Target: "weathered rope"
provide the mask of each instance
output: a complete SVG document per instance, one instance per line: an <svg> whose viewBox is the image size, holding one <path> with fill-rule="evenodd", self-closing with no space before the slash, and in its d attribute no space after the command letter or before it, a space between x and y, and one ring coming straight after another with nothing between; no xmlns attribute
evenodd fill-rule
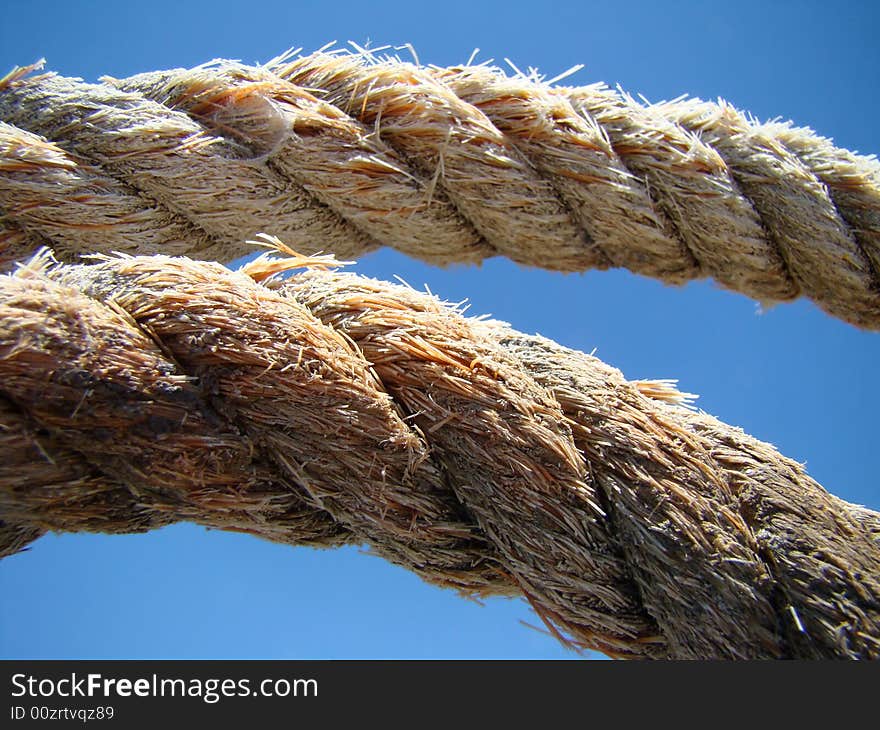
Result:
<svg viewBox="0 0 880 730"><path fill-rule="evenodd" d="M379 554L428 580L466 593L525 595L547 624L570 642L624 657L880 657L880 515L834 498L770 446L682 405L682 395L662 382L630 382L595 358L492 322L469 319L432 297L404 287L322 269L320 259L260 259L236 273L217 264L161 256L108 259L87 265L54 264L44 255L0 280L0 550L8 555L46 531L138 532L183 519L286 543L324 546L366 542ZM269 275L305 263L310 268L283 281Z"/></svg>
<svg viewBox="0 0 880 730"><path fill-rule="evenodd" d="M865 328L880 330L880 163L836 147L806 128L755 122L729 105L689 101L647 105L601 85L567 88L481 66L429 68L365 54L318 53L299 58L280 58L260 68L223 61L190 70L171 70L90 84L54 75L28 76L20 69L0 83L0 244L0 257L9 260L48 241L66 259L97 250L181 254L227 261L244 251L242 242L264 229L303 251L325 250L349 257L384 244L434 263L473 262L500 253L524 264L565 271L618 266L674 284L709 275L722 285L767 303L807 296L832 315Z"/></svg>

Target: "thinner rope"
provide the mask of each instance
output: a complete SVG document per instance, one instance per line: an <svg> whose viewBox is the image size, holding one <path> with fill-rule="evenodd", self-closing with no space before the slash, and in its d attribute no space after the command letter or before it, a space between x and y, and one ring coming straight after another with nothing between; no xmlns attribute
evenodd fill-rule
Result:
<svg viewBox="0 0 880 730"><path fill-rule="evenodd" d="M6 456L0 468L0 548L8 555L46 531L139 532L182 519L296 545L369 544L375 552L433 583L480 595L524 595L552 630L567 641L622 657L880 657L880 515L834 498L773 448L682 404L682 395L662 382L630 382L597 359L493 322L468 319L431 296L399 286L327 270L322 258L259 259L237 273L216 264L161 256L108 259L87 265L54 264L44 255L0 280L0 435ZM282 281L273 274L304 264L309 269Z"/></svg>
<svg viewBox="0 0 880 730"><path fill-rule="evenodd" d="M67 259L93 250L179 253L228 260L245 251L242 242L264 229L302 251L328 250L346 258L385 244L433 263L475 262L499 253L523 264L565 271L618 266L674 284L710 275L721 285L767 303L807 296L832 315L864 328L880 330L880 163L836 147L806 128L755 122L729 105L690 100L648 105L601 85L567 88L481 66L425 68L368 54L321 52L297 58L281 57L260 68L224 62L89 84L53 75L31 76L19 69L0 83L0 239L6 260L49 241Z"/></svg>

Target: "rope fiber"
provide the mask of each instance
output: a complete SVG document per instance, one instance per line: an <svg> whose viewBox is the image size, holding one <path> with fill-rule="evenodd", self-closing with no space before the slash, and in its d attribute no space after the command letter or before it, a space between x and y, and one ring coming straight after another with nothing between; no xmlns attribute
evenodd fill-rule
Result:
<svg viewBox="0 0 880 730"><path fill-rule="evenodd" d="M253 67L227 61L92 83L21 67L0 80L0 266L31 259L0 280L0 556L17 553L46 532L134 533L184 520L288 544L327 547L358 543L431 583L476 596L523 595L560 641L623 658L880 658L880 514L835 498L774 448L689 407L688 398L666 381L631 381L593 357L496 322L470 318L426 293L337 271L338 261L385 245L434 264L473 263L500 254L527 265L569 272L620 267L673 284L710 276L723 286L768 303L808 297L830 314L862 328L880 330L880 164L792 124L759 124L728 104L686 100L651 105L600 84L573 89L486 66L424 67L368 53L321 52ZM248 239L265 230L264 242L276 249L235 272L205 259L228 261L251 250Z"/></svg>
<svg viewBox="0 0 880 730"><path fill-rule="evenodd" d="M244 241L264 231L308 254L323 250L348 258L384 245L432 263L475 262L500 254L526 265L564 271L620 267L673 284L704 277L768 304L806 296L832 315L863 328L880 330L880 165L875 158L856 155L805 129L778 123L760 124L728 104L689 99L650 105L601 84L570 89L519 74L511 78L492 66L424 67L368 53L320 52L301 57L283 56L257 68L226 61L91 84L52 74L33 75L34 67L12 71L0 84L0 257L10 262L48 242L65 261L92 252L166 253L228 261L246 251Z"/></svg>
<svg viewBox="0 0 880 730"><path fill-rule="evenodd" d="M45 253L0 281L0 414L6 459L0 470L0 550L9 555L45 531L139 532L182 520L298 545L368 544L378 554L435 584L478 595L524 595L557 636L573 645L631 658L880 657L880 514L840 501L769 446L686 406L685 397L665 382L626 382L618 372L592 357L490 321L469 319L431 296L400 286L328 270L324 259L262 257L237 273L213 263L161 256L108 259L87 265L54 264ZM283 280L273 274L305 263L307 271Z"/></svg>

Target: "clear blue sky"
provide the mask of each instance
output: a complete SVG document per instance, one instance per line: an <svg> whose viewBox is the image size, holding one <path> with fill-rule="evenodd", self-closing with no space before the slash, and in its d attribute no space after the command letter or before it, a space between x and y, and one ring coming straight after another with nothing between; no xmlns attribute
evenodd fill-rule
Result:
<svg viewBox="0 0 880 730"><path fill-rule="evenodd" d="M191 2L156 0L146 3L5 0L0 18L0 72L46 56L50 70L95 81L102 74L121 76L162 67L194 65L219 56L261 62L294 45L312 50L332 40L415 45L423 62L446 64L466 61L477 46L481 59L509 57L521 68L535 66L553 76L579 62L587 66L573 81L608 81L657 101L687 92L707 98L722 96L762 118L780 116L813 127L849 149L880 153L878 3L758 2L459 2ZM29 552L0 562L0 657L116 658L571 657L549 637L521 624L540 622L520 601L492 600L482 606L421 583L416 577L354 549L318 551L281 546L182 524L140 537L48 536ZM880 509L874 460L880 399L876 377L880 338L832 319L804 301L759 314L753 302L702 281L677 290L621 272L562 275L520 268L499 259L480 268L434 269L387 251L365 257L356 270L386 280L397 274L450 300L470 299L473 313L489 313L527 332L537 332L575 348L592 351L631 377L678 377L684 390L700 394L701 408L779 447L784 454L807 463L811 475L841 497Z"/></svg>

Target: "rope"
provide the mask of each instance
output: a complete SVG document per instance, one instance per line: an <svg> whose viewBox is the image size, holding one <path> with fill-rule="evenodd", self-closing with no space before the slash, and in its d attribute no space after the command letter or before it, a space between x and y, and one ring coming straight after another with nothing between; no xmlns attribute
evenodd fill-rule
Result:
<svg viewBox="0 0 880 730"><path fill-rule="evenodd" d="M880 328L880 163L836 147L810 130L777 123L759 124L728 104L685 100L648 106L602 84L570 89L485 66L423 67L371 55L321 52L299 58L281 57L260 68L223 61L188 70L163 71L93 84L54 75L27 76L34 68L14 70L0 85L0 258L12 260L49 242L66 261L93 250L170 254L228 260L246 251L242 242L265 230L303 251L328 250L346 258L385 245L433 263L476 262L499 253L526 265L568 271L621 267L674 284L711 275L720 285L769 304L805 295L830 314L866 329Z"/></svg>
<svg viewBox="0 0 880 730"><path fill-rule="evenodd" d="M262 257L237 273L213 263L166 257L110 257L85 265L55 264L45 253L0 280L0 515L0 551L9 555L48 530L135 533L183 520L296 545L368 544L380 555L429 581L471 595L524 595L555 634L573 645L631 658L880 657L880 515L833 497L773 448L686 406L686 397L663 381L631 382L597 359L495 322L470 319L426 293L327 269L333 259L295 256L288 259ZM275 274L303 265L307 270L283 280Z"/></svg>

